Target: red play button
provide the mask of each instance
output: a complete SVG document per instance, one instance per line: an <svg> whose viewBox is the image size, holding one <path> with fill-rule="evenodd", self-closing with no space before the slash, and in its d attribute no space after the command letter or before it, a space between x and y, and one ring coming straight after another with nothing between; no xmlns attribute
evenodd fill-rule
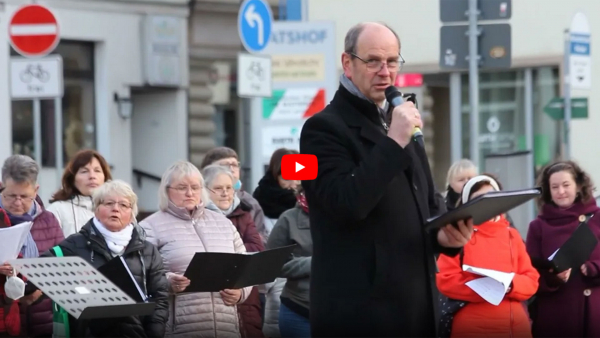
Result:
<svg viewBox="0 0 600 338"><path fill-rule="evenodd" d="M316 178L318 173L318 161L316 155L300 154L290 154L282 156L281 169L281 174L283 179L288 180L312 180Z"/></svg>

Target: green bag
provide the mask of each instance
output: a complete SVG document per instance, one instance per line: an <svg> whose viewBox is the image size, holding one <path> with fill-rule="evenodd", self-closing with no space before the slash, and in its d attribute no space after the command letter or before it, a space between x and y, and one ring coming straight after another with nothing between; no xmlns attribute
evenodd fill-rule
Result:
<svg viewBox="0 0 600 338"><path fill-rule="evenodd" d="M69 316L68 312L61 307L56 303L52 301L53 315L53 338L70 338L69 321ZM62 250L58 245L53 248L56 257L64 257Z"/></svg>

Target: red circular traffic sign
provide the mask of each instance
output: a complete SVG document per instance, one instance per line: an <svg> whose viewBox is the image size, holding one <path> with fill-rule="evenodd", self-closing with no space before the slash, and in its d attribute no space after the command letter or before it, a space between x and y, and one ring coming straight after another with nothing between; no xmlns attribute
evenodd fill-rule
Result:
<svg viewBox="0 0 600 338"><path fill-rule="evenodd" d="M14 13L9 24L9 38L12 46L19 54L29 57L39 57L44 56L53 51L60 39L59 34L59 26L56 17L48 8L36 4L23 6Z"/></svg>

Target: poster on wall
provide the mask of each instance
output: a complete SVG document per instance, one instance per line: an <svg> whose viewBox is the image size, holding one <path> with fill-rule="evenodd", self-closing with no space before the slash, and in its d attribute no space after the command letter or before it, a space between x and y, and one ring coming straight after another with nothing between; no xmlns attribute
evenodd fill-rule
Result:
<svg viewBox="0 0 600 338"><path fill-rule="evenodd" d="M288 124L290 125L272 126L264 127L262 131L262 140L263 158L269 159L275 150L282 148L293 149L299 151L300 145L300 137L302 126L301 124Z"/></svg>
<svg viewBox="0 0 600 338"><path fill-rule="evenodd" d="M273 121L282 120L298 120L307 119L325 108L325 90L321 88L291 88L289 89L282 89L274 90L272 97L263 99L262 115L264 120L269 120Z"/></svg>

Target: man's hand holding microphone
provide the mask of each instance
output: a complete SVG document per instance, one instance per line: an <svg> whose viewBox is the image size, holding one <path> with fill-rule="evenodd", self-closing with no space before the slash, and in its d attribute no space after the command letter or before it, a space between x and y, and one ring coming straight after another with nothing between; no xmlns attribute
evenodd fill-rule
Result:
<svg viewBox="0 0 600 338"><path fill-rule="evenodd" d="M416 128L422 128L423 125L420 114L414 103L409 101L406 101L393 109L391 122L387 135L399 144L403 148L410 143Z"/></svg>

